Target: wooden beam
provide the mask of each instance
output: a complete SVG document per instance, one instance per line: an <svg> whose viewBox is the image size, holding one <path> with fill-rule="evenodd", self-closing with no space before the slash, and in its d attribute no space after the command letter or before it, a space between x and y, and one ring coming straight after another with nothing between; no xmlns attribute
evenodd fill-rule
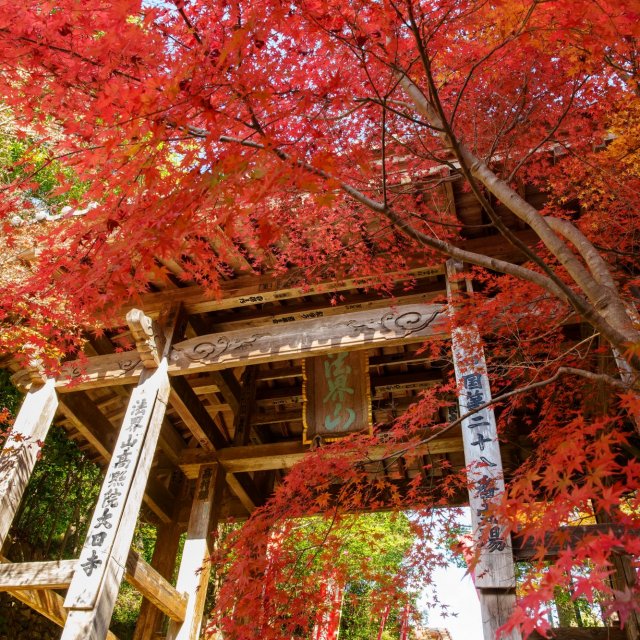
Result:
<svg viewBox="0 0 640 640"><path fill-rule="evenodd" d="M178 376L196 372L226 369L237 366L292 359L337 352L421 342L426 338L437 339L446 337L447 331L441 320L446 310L443 305L404 305L376 310L345 314L337 318L324 318L287 323L281 326L239 330L196 337L176 344L170 355L169 374ZM89 358L82 362L66 363L55 385L61 390L77 390L107 385L134 383L144 368L136 351Z"/></svg>
<svg viewBox="0 0 640 640"><path fill-rule="evenodd" d="M291 442L230 447L214 452L197 449L186 449L180 457L179 466L186 476L192 479L197 477L200 467L218 460L227 472L235 473L282 469L288 469L301 460L310 450L299 441ZM403 455L409 458L423 456L459 452L463 450L462 440L458 437L437 439L409 450ZM395 455L393 451L402 452L406 446L400 442L396 447L378 446L370 448L367 453L367 462L377 462L389 455Z"/></svg>
<svg viewBox="0 0 640 640"><path fill-rule="evenodd" d="M252 416L252 426L260 426L274 424L279 424L287 422L302 422L302 405L298 409L276 412L272 411L267 413L257 412Z"/></svg>
<svg viewBox="0 0 640 640"><path fill-rule="evenodd" d="M232 370L224 369L226 370L214 371L211 372L212 378L220 393L225 401L229 406L233 414L238 414L240 407L242 393L240 384L233 374Z"/></svg>
<svg viewBox="0 0 640 640"><path fill-rule="evenodd" d="M187 381L180 376L172 380L169 402L178 414L203 449L213 450L222 448L228 444L227 440Z"/></svg>
<svg viewBox="0 0 640 640"><path fill-rule="evenodd" d="M497 630L509 620L516 606L515 593L516 582L511 542L511 537L502 524L487 518L487 511L503 497L505 488L501 455L494 412L492 407L488 407L462 420L461 426L467 475L469 502L474 542L479 550L477 563L474 569L476 587L480 602L484 640L493 640L497 638ZM477 328L472 327L454 328L452 332L452 354L458 391L458 400L461 417L491 400L491 392L481 339ZM461 286L456 276L461 272L461 265L450 259L447 263L447 291L454 323L456 299ZM504 640L521 640L521 634L517 628L501 636ZM470 281L466 290L471 292Z"/></svg>
<svg viewBox="0 0 640 640"><path fill-rule="evenodd" d="M134 551L130 550L127 558L125 578L141 594L172 620L181 622L185 619L187 598L168 582L163 576L147 563Z"/></svg>
<svg viewBox="0 0 640 640"><path fill-rule="evenodd" d="M113 425L99 409L87 394L81 391L70 392L61 397L60 410L73 426L82 436L98 453L104 460L109 461L117 438L117 432Z"/></svg>
<svg viewBox="0 0 640 640"><path fill-rule="evenodd" d="M252 418L252 426L259 426L275 424L279 424L287 422L302 422L302 405L294 410L263 412L256 412ZM375 424L385 424L391 422L409 407L416 402L416 398L412 397L406 397L395 400L393 403L387 403L386 407L374 408L372 412Z"/></svg>
<svg viewBox="0 0 640 640"><path fill-rule="evenodd" d="M333 318L293 322L277 327L269 327L254 329L244 329L194 338L176 344L172 351L170 371L172 375L182 375L195 371L211 370L331 353L413 342L421 342L426 338L446 337L446 328L441 321L446 309L441 305L405 305L369 311L345 314L337 319Z"/></svg>
<svg viewBox="0 0 640 640"><path fill-rule="evenodd" d="M146 368L152 369L159 367L161 356L160 331L151 318L147 316L139 309L134 308L129 311L126 316L126 321L129 327L142 363Z"/></svg>
<svg viewBox="0 0 640 640"><path fill-rule="evenodd" d="M220 319L216 313L213 328L217 331L227 331L242 328L278 325L295 321L339 316L345 313L389 307L390 295L382 296L372 300L370 295L355 295L347 294L346 301L336 304L331 304L331 300L316 301L283 308L279 306L257 310L249 315L245 315L235 310L231 310ZM398 294L391 299L397 304L419 304L430 303L436 298L442 296L442 286L435 282L431 287L431 291L427 292Z"/></svg>
<svg viewBox="0 0 640 640"><path fill-rule="evenodd" d="M58 401L53 380L47 380L45 383L28 391L17 416L10 434L0 454L0 549L1 549L19 506L37 459L42 443L45 439L56 411Z"/></svg>
<svg viewBox="0 0 640 640"><path fill-rule="evenodd" d="M199 637L211 568L210 559L212 552L211 533L217 526L224 482L224 474L219 465L214 464L201 468L196 487L176 588L179 592L186 593L188 598L185 618L183 623L172 621L169 626L166 640L195 640Z"/></svg>
<svg viewBox="0 0 640 640"><path fill-rule="evenodd" d="M57 625L63 627L67 617L67 611L64 607L63 598L53 591L41 589L21 589L7 591L13 598L25 604ZM106 636L106 640L119 640L112 632L108 631ZM0 555L0 563L10 563L8 559Z"/></svg>
<svg viewBox="0 0 640 640"><path fill-rule="evenodd" d="M187 445L181 435L171 423L167 417L165 417L160 434L158 445L174 465L176 465L180 454Z"/></svg>
<svg viewBox="0 0 640 640"><path fill-rule="evenodd" d="M77 560L60 560L56 561L30 562L13 563L9 562L0 564L0 591L6 591L22 589L64 589L68 587L71 581Z"/></svg>
<svg viewBox="0 0 640 640"><path fill-rule="evenodd" d="M226 473L225 479L230 488L235 494L246 509L250 515L262 502L257 490L250 477L243 473Z"/></svg>
<svg viewBox="0 0 640 640"><path fill-rule="evenodd" d="M145 490L143 497L143 501L148 507L162 522L166 523L171 522L176 508L176 497L156 478L149 478Z"/></svg>
<svg viewBox="0 0 640 640"><path fill-rule="evenodd" d="M173 575L181 534L181 529L176 519L171 523L159 525L151 565L162 577L170 579ZM158 631L164 619L162 612L151 602L145 598L141 606L132 640L156 640Z"/></svg>
<svg viewBox="0 0 640 640"><path fill-rule="evenodd" d="M251 415L255 409L256 399L256 376L257 368L253 366L245 368L242 378L242 388L238 399L240 408L234 415L233 432L234 446L244 446L249 444L251 433Z"/></svg>
<svg viewBox="0 0 640 640"><path fill-rule="evenodd" d="M549 636L545 638L535 631L529 636L531 640L622 640L626 640L626 635L624 631L618 627L594 627L590 628L586 627L562 627L558 628L553 628L549 629Z"/></svg>
<svg viewBox="0 0 640 640"><path fill-rule="evenodd" d="M369 276L315 284L305 283L299 286L290 286L290 278L269 274L262 276L241 277L230 281L221 283L222 299L215 298L203 287L190 287L151 294L143 297L141 305L146 314L155 317L164 306L173 302L182 302L187 314L200 314L209 312L280 301L322 293L332 293L356 288L371 287L380 281L380 276ZM439 265L434 267L418 267L386 275L397 282L412 279L435 277L444 273L443 267Z"/></svg>
<svg viewBox="0 0 640 640"><path fill-rule="evenodd" d="M78 560L60 560L54 561L15 563L0 563L0 591L55 589L65 589L70 586ZM147 563L134 551L130 550L125 569L125 579L158 608L173 620L183 621L186 610L186 598L177 592L173 586Z"/></svg>
<svg viewBox="0 0 640 640"><path fill-rule="evenodd" d="M495 589L478 589L483 635L485 640L514 640L522 637L518 629L514 630L508 634L502 634L498 637L497 630L509 620L516 606L516 601L515 590Z"/></svg>
<svg viewBox="0 0 640 640"><path fill-rule="evenodd" d="M625 534L630 534L640 538L640 529L630 529L621 525L611 524L594 524L590 525L562 526L555 532L546 533L544 544L537 545L530 539L524 539L515 533L512 539L514 559L519 560L529 560L533 558L548 560L556 559L560 552L568 548L572 548L584 539L599 535L606 535L611 532L618 536ZM541 549L544 556L538 555Z"/></svg>

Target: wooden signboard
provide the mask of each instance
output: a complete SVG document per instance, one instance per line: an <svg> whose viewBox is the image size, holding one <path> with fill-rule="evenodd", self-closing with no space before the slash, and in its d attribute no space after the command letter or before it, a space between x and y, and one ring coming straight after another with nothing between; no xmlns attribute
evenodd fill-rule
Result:
<svg viewBox="0 0 640 640"><path fill-rule="evenodd" d="M305 359L303 369L303 420L304 424L303 441L307 444L312 442L317 437L330 440L358 432L371 431L372 427L369 374L367 356L362 352L340 352L318 357Z"/></svg>
<svg viewBox="0 0 640 640"><path fill-rule="evenodd" d="M492 400L486 363L480 335L476 327L472 325L464 328L456 327L451 333L453 362L459 391L459 404L462 420L462 433L469 491L469 502L475 546L479 548L478 561L474 570L476 587L480 601L484 639L496 640L498 629L508 620L515 607L515 575L510 534L493 513L493 506L499 503L505 491L503 472L495 415L491 405L485 406ZM451 313L455 316L454 293L460 291L460 284L456 278L460 272L460 266L450 260L447 264L447 288L451 303ZM500 640L522 640L518 628L500 636ZM471 283L466 282L467 295L472 293Z"/></svg>
<svg viewBox="0 0 640 640"><path fill-rule="evenodd" d="M491 513L491 506L500 500L505 490L501 457L494 412L490 406L471 415L461 422L469 488L469 502L476 543L481 545L479 560L475 570L477 588L515 588L515 577L510 537ZM459 400L461 415L465 415L491 400L491 396L485 361L480 352L471 362L461 345L462 337L460 330L454 330L452 337L454 363L457 383L461 386ZM479 336L474 336L479 343Z"/></svg>
<svg viewBox="0 0 640 640"><path fill-rule="evenodd" d="M154 370L133 391L97 503L80 558L80 571L76 571L65 600L65 608L90 610L95 606L101 586L109 567L109 561L116 538L121 532L121 523L134 482L145 486L150 462L144 460L146 468L140 473L139 462L145 443L152 440L151 457L155 449L155 442L158 436L169 389L165 360L161 368Z"/></svg>

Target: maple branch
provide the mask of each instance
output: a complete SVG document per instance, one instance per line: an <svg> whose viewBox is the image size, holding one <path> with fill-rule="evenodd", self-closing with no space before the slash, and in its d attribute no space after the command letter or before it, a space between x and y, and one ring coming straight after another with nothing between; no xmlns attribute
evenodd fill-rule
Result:
<svg viewBox="0 0 640 640"><path fill-rule="evenodd" d="M86 57L70 49L51 44L46 44L35 39L24 36L17 36L16 40L26 42L40 48L40 47L68 55L81 61L96 67L102 66L101 63ZM137 82L142 82L141 79L128 73L113 68L110 73ZM6 28L0 28L0 33L7 34L10 36L13 35L10 29Z"/></svg>
<svg viewBox="0 0 640 640"><path fill-rule="evenodd" d="M623 390L628 390L633 385L604 373L596 373L573 367L561 366L551 378L529 384L499 395L473 409L451 422L436 433L428 437L415 442L403 449L396 451L382 459L382 461L393 461L409 452L417 446L427 444L460 425L469 417L508 399L514 396L545 387L555 382L563 375L574 375L582 377L594 382L602 382Z"/></svg>
<svg viewBox="0 0 640 640"><path fill-rule="evenodd" d="M623 352L625 344L637 342L639 338L622 302L614 291L599 284L578 260L566 244L555 234L542 215L502 180L482 161L453 136L452 131L450 135L445 134L447 143L451 144L472 187L476 178L518 217L527 223L537 234L550 251L561 263L586 295L589 301L579 296L567 285L537 256L525 246L524 252L540 265L557 290L563 291L559 299L567 301L589 322ZM447 128L446 124L421 91L405 73L398 69L402 76L403 87L416 106L417 110L430 120ZM513 238L515 246L523 244L505 226L501 219L493 213L492 219L501 231L505 230L507 239ZM629 361L636 370L640 370L640 357L630 354ZM486 209L491 216L492 207ZM487 200L480 195L481 203Z"/></svg>
<svg viewBox="0 0 640 640"><path fill-rule="evenodd" d="M577 83L572 92L569 100L565 108L558 118L553 127L548 132L546 136L541 140L521 158L509 175L506 179L506 183L510 183L514 178L517 173L528 160L536 153L548 142L549 142L558 130L569 112L579 89L583 87L586 82L586 77L583 82Z"/></svg>
<svg viewBox="0 0 640 640"><path fill-rule="evenodd" d="M460 105L463 96L473 75L480 66L490 58L498 51L511 42L518 38L522 33L532 16L537 3L535 1L529 8L518 29L510 37L503 40L497 45L474 63L471 67L459 92L451 114L450 124L453 125L457 111Z"/></svg>
<svg viewBox="0 0 640 640"><path fill-rule="evenodd" d="M327 172L299 159L295 159L284 151L275 147L270 148L265 145L249 140L244 140L226 136L220 136L219 142L234 143L260 150L271 151L284 161L291 162L317 176L334 183L342 190L355 200L375 212L383 215L389 219L393 224L407 235L423 245L465 262L471 263L484 268L516 277L536 284L562 300L566 301L564 294L551 280L542 274L512 263L481 254L462 249L450 243L428 235L416 229L391 208L373 199L346 183L333 176Z"/></svg>
<svg viewBox="0 0 640 640"><path fill-rule="evenodd" d="M545 219L547 223L556 233L560 234L570 241L587 264L594 277L600 284L617 292L617 287L607 264L593 245L575 225L566 220L546 215Z"/></svg>
<svg viewBox="0 0 640 640"><path fill-rule="evenodd" d="M184 22L198 44L202 45L203 42L198 32L195 28L191 22L184 9L182 0L172 0Z"/></svg>

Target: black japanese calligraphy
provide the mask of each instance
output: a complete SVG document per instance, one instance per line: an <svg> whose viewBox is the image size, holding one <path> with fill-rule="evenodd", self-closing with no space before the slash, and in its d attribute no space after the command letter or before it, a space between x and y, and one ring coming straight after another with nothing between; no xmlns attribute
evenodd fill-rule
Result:
<svg viewBox="0 0 640 640"><path fill-rule="evenodd" d="M97 518L95 528L97 529L103 526L106 530L111 529L113 525L109 520L114 516L107 507L103 511L102 515Z"/></svg>
<svg viewBox="0 0 640 640"><path fill-rule="evenodd" d="M478 433L475 440L471 442L472 447L473 446L479 446L480 450L484 452L485 446L485 444L492 441L492 439L487 437L483 434L482 433Z"/></svg>
<svg viewBox="0 0 640 640"><path fill-rule="evenodd" d="M102 504L102 508L110 507L111 508L116 508L118 504L118 498L122 496L121 492L116 489L108 489L103 497Z"/></svg>
<svg viewBox="0 0 640 640"><path fill-rule="evenodd" d="M121 453L117 454L116 458L116 462L114 466L115 469L122 468L127 468L131 462L131 449L124 449Z"/></svg>
<svg viewBox="0 0 640 640"><path fill-rule="evenodd" d="M101 547L104 541L107 536L107 533L103 531L100 532L95 534L91 534L91 546L94 547Z"/></svg>
<svg viewBox="0 0 640 640"><path fill-rule="evenodd" d="M87 576L91 576L93 572L102 562L98 557L95 550L93 550L91 556L89 556L85 562L81 564L81 566Z"/></svg>

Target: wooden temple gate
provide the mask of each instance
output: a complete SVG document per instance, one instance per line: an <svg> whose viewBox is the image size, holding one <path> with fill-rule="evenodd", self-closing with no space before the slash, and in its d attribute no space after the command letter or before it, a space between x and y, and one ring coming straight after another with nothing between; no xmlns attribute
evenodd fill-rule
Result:
<svg viewBox="0 0 640 640"><path fill-rule="evenodd" d="M66 363L56 379L45 379L36 366L13 377L27 392L10 440L0 458L0 545L4 542L35 463L39 446L56 414L73 438L105 467L104 481L80 557L75 560L0 564L0 586L62 627L62 640L101 640L114 637L108 629L120 582L124 578L144 596L135 640L157 638L164 614L170 619L167 640L194 640L200 636L209 571L210 533L220 519L247 516L266 500L286 470L302 458L314 437L331 437L331 429L367 429L370 421L386 424L414 402L420 390L443 380L445 363L432 361L419 347L425 340L450 340L462 412L478 409L457 429L423 447L421 464L399 464L391 471L406 481L417 475L428 457L437 475L443 461L456 468L480 462L469 474L476 485L469 498L476 535L485 534L476 584L481 603L485 640L491 640L516 603L513 555L511 539L482 513L503 489L501 456L511 457L510 447L498 445L493 409L481 406L492 399L478 335L448 335L443 321L454 309L433 302L461 286L454 277L460 267L450 263L437 267L418 266L397 276L398 286L393 303L366 289L374 279L359 279L300 288L267 276L240 275L224 284L222 299L213 299L196 286L183 286L148 294L140 308L124 311L135 350L120 352L108 337L90 339L86 359ZM312 412L303 410L303 372L311 373L317 356L324 357L329 372L366 359L370 381L363 393L370 394L372 417L334 405L319 424ZM140 513L158 526L157 547L150 565L130 550L135 523ZM471 238L468 243L480 242L500 256L508 252L498 238ZM179 536L187 533L175 588L169 581L175 566ZM470 357L463 345L471 342L479 346ZM408 292L403 284L410 277L414 284ZM606 629L609 638L617 637L615 629ZM338 305L333 298L339 290L342 298ZM353 363L341 354L355 354Z"/></svg>

